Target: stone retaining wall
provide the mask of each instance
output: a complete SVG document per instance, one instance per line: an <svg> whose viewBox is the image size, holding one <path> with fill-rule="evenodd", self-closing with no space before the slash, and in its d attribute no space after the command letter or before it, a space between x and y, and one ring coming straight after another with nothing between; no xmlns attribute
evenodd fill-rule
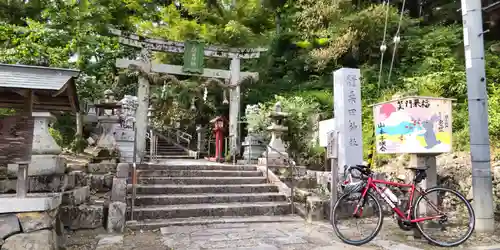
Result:
<svg viewBox="0 0 500 250"><path fill-rule="evenodd" d="M37 249L56 250L64 247L65 243L65 235L63 226L59 216L58 209L45 212L9 213L0 215L0 242L1 250L18 250Z"/></svg>
<svg viewBox="0 0 500 250"><path fill-rule="evenodd" d="M93 229L105 226L108 209L113 183L113 179L116 174L116 168L117 164L110 163L80 164L73 164L69 163L66 168L66 173L62 174L42 175L29 176L29 196L40 196L58 194L62 195L61 205L59 209L59 215L63 226L71 230L84 229ZM11 170L5 179L0 179L0 197L9 197L14 196L17 179Z"/></svg>

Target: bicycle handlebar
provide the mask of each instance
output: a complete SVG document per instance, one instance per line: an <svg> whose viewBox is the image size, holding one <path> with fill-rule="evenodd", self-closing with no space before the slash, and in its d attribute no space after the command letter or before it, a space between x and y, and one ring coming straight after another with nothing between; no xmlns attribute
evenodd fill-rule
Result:
<svg viewBox="0 0 500 250"><path fill-rule="evenodd" d="M363 165L347 166L348 165L344 166L344 173L349 173L354 177L360 179L366 179L365 175L366 176L371 176L372 172L370 168L367 166ZM352 170L357 170L362 174L359 176L355 176L352 172Z"/></svg>

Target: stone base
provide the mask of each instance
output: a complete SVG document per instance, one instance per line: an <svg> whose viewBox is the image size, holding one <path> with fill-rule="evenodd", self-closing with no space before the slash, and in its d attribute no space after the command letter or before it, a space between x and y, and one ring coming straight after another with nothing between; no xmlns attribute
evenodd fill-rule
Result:
<svg viewBox="0 0 500 250"><path fill-rule="evenodd" d="M33 212L40 211L45 211L52 210L56 208L61 204L61 200L60 196L55 196L51 197L35 197L17 198L11 197L13 198L0 198L0 214L5 213Z"/></svg>
<svg viewBox="0 0 500 250"><path fill-rule="evenodd" d="M37 176L57 174L64 174L65 172L66 159L63 158L57 155L32 155L28 170L28 176ZM17 164L8 164L8 175L13 177L17 176L18 166Z"/></svg>
<svg viewBox="0 0 500 250"><path fill-rule="evenodd" d="M61 197L61 205L79 205L89 201L90 195L90 189L88 185L83 187L78 187L71 190L67 190L63 192L43 193L28 193L26 198L33 198L40 199L38 198L57 197ZM0 194L0 201L3 199L17 199L16 194Z"/></svg>
<svg viewBox="0 0 500 250"><path fill-rule="evenodd" d="M89 164L88 165L88 173L93 174L103 174L114 173L116 172L117 164L115 163L91 163Z"/></svg>
<svg viewBox="0 0 500 250"><path fill-rule="evenodd" d="M104 218L104 206L100 205L91 205L84 204L77 206L60 206L60 214L63 225L73 230L78 229L94 229L103 226Z"/></svg>
<svg viewBox="0 0 500 250"><path fill-rule="evenodd" d="M88 201L90 197L90 187L88 186L84 186L86 187L82 187L76 188L72 190L66 191L62 193L62 205L79 205L84 203Z"/></svg>
<svg viewBox="0 0 500 250"><path fill-rule="evenodd" d="M107 222L107 229L108 233L123 233L125 227L125 223L126 219L125 220L127 206L125 202L121 202L117 201L118 202L111 202L109 205L108 215Z"/></svg>
<svg viewBox="0 0 500 250"><path fill-rule="evenodd" d="M64 190L69 190L74 188L76 183L75 180L76 180L74 175L48 175L44 176L32 176L28 177L29 192L60 192ZM0 193L6 193L11 192L16 190L17 179L5 179L0 181Z"/></svg>
<svg viewBox="0 0 500 250"><path fill-rule="evenodd" d="M315 196L310 196L306 198L306 221L310 223L314 221L319 221L323 220L324 216L324 207L323 205L324 201L319 197Z"/></svg>
<svg viewBox="0 0 500 250"><path fill-rule="evenodd" d="M92 193L107 192L112 191L113 179L114 174L89 174L86 176L87 182L87 183L90 187Z"/></svg>
<svg viewBox="0 0 500 250"><path fill-rule="evenodd" d="M263 166L267 165L271 167L287 167L288 165L288 164L285 159L281 158L272 158L268 157L270 158L259 158L258 161L258 165Z"/></svg>
<svg viewBox="0 0 500 250"><path fill-rule="evenodd" d="M244 160L237 160L237 164L240 165L253 164L251 165L258 164L258 159L253 159L249 161L247 160L242 159Z"/></svg>

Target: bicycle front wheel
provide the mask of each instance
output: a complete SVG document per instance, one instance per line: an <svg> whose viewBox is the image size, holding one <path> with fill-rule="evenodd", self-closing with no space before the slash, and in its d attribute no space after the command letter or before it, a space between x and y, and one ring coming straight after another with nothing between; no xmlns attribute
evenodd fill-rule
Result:
<svg viewBox="0 0 500 250"><path fill-rule="evenodd" d="M436 187L426 190L425 194L419 197L416 202L413 211L414 219L427 219L420 222L416 223L417 228L428 241L442 247L452 247L457 246L463 243L472 235L475 225L475 217L473 209L471 205L462 194L457 191L451 189L440 187Z"/></svg>
<svg viewBox="0 0 500 250"><path fill-rule="evenodd" d="M336 234L344 243L357 246L365 244L369 242L376 237L382 227L383 219L382 210L380 204L370 191L362 198L362 192L353 192L342 195L337 201L333 209L331 223ZM354 213L358 204L360 205L355 215Z"/></svg>

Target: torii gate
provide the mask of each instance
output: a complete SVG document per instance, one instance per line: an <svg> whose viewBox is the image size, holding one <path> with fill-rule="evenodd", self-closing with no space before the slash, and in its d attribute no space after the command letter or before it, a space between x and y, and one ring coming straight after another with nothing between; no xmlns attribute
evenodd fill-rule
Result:
<svg viewBox="0 0 500 250"><path fill-rule="evenodd" d="M240 84L245 80L251 78L258 79L258 73L252 72L240 72L240 59L260 58L260 53L267 49L225 48L210 46L204 48L204 56L213 57L231 58L230 70L224 70L204 68L201 74L184 72L182 66L176 65L151 63L151 59L150 55L151 51L156 51L176 53L184 53L185 49L185 44L181 42L176 42L157 39L151 39L132 34L126 34L120 30L110 29L110 33L118 37L121 44L141 49L141 60L116 59L116 67L121 68L130 68L134 66L139 69L144 73L165 73L171 75L191 75L211 78L206 83L215 83L222 87L227 86L230 90L229 131L231 141L232 149L239 149L240 142L239 133L240 89ZM148 78L143 74L139 74L138 98L139 104L136 113L137 143L137 148L138 152L145 152L146 146L146 136L147 130L150 84ZM229 84L224 83L216 78L229 80Z"/></svg>

